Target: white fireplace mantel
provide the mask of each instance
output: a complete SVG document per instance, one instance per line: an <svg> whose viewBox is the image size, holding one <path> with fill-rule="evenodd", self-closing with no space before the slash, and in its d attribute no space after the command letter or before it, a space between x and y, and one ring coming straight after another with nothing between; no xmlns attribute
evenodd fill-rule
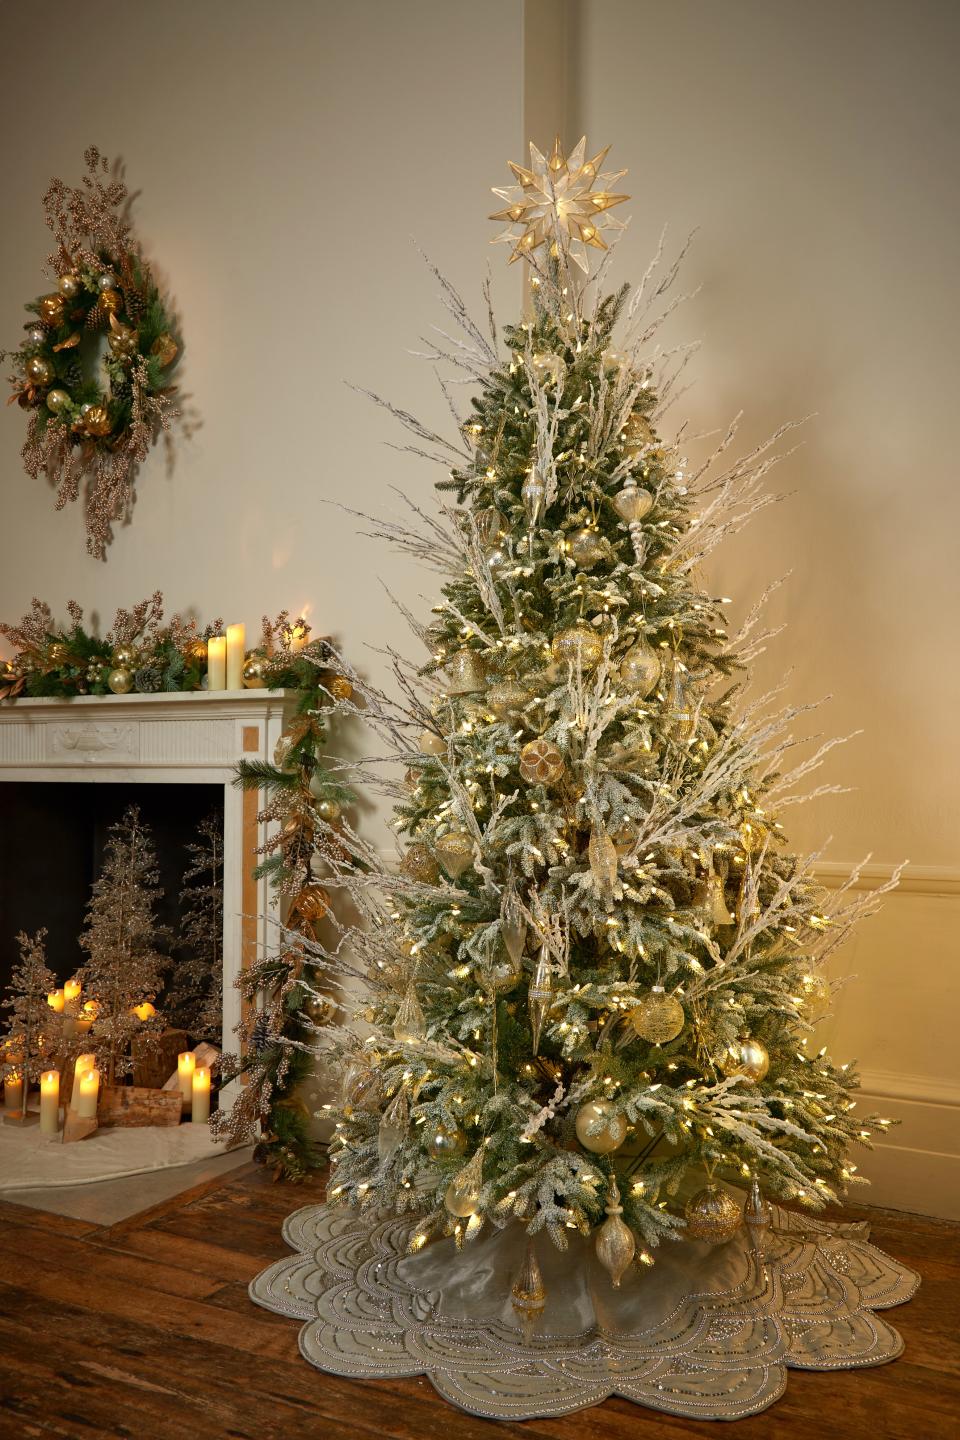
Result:
<svg viewBox="0 0 960 1440"><path fill-rule="evenodd" d="M19 699L0 703L0 781L99 783L198 783L224 786L224 931L223 1022L224 1048L229 1049L241 1014L240 997L234 983L239 973L267 950L270 898L268 881L254 879L257 851L267 837L257 819L261 794L237 789L232 782L240 759L269 759L298 698L290 691L245 690L237 692L200 692L94 697ZM230 1103L229 1086L220 1101Z"/></svg>

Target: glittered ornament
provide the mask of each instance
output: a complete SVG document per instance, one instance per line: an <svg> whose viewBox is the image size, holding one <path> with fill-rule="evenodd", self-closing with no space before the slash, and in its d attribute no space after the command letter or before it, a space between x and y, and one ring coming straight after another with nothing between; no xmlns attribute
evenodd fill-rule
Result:
<svg viewBox="0 0 960 1440"><path fill-rule="evenodd" d="M388 1164L407 1136L409 1129L409 1103L405 1086L401 1087L382 1115L378 1129L378 1157L382 1165Z"/></svg>
<svg viewBox="0 0 960 1440"><path fill-rule="evenodd" d="M593 826L588 845L588 858L592 878L602 894L610 894L616 885L618 869L618 856L616 847L611 837L603 829Z"/></svg>
<svg viewBox="0 0 960 1440"><path fill-rule="evenodd" d="M48 391L45 400L46 406L52 413L56 414L61 412L70 406L71 402L69 394L64 390L59 388L55 388Z"/></svg>
<svg viewBox="0 0 960 1440"><path fill-rule="evenodd" d="M245 660L242 671L242 683L245 688L258 689L266 688L267 683L266 678L267 661L265 657L258 655L251 655Z"/></svg>
<svg viewBox="0 0 960 1440"><path fill-rule="evenodd" d="M426 1145L428 1154L432 1159L439 1160L454 1158L464 1153L466 1146L466 1135L460 1128L449 1128L443 1125L439 1125L429 1130Z"/></svg>
<svg viewBox="0 0 960 1440"><path fill-rule="evenodd" d="M39 303L39 313L42 319L50 326L58 326L62 324L65 315L66 305L64 297L59 294L44 296Z"/></svg>
<svg viewBox="0 0 960 1440"><path fill-rule="evenodd" d="M720 1068L727 1077L740 1076L755 1084L764 1079L769 1070L770 1060L769 1053L762 1042L752 1037L743 1037L730 1046L721 1058Z"/></svg>
<svg viewBox="0 0 960 1440"><path fill-rule="evenodd" d="M730 1240L740 1227L742 1217L739 1207L726 1190L714 1184L709 1184L693 1196L685 1207L686 1226L685 1234L688 1239L702 1241L712 1244L722 1244Z"/></svg>
<svg viewBox="0 0 960 1440"><path fill-rule="evenodd" d="M625 456L630 457L656 443L656 438L649 422L645 417L636 412L630 412L624 424L622 434L622 446Z"/></svg>
<svg viewBox="0 0 960 1440"><path fill-rule="evenodd" d="M628 1127L626 1119L613 1103L605 1100L593 1100L580 1105L576 1115L575 1126L577 1138L582 1146L591 1153L607 1154L617 1150L626 1138Z"/></svg>
<svg viewBox="0 0 960 1440"><path fill-rule="evenodd" d="M682 1003L673 995L668 995L662 985L655 985L651 991L630 1014L630 1021L638 1036L652 1044L662 1044L670 1042L678 1036L684 1027L685 1015Z"/></svg>
<svg viewBox="0 0 960 1440"><path fill-rule="evenodd" d="M537 1054L544 1023L556 999L551 967L544 951L542 950L528 989L528 1011L530 1022L533 1055Z"/></svg>
<svg viewBox="0 0 960 1440"><path fill-rule="evenodd" d="M491 686L487 693L486 702L490 711L499 718L512 718L518 716L531 698L531 692L519 682L507 680L499 682Z"/></svg>
<svg viewBox="0 0 960 1440"><path fill-rule="evenodd" d="M122 298L119 292L111 288L105 288L100 291L98 303L100 308L105 314L110 315L118 313L122 307Z"/></svg>
<svg viewBox="0 0 960 1440"><path fill-rule="evenodd" d="M483 689L486 682L486 667L481 656L471 650L461 650L453 657L448 666L447 692L452 695L457 695L474 693Z"/></svg>
<svg viewBox="0 0 960 1440"><path fill-rule="evenodd" d="M421 735L418 744L420 752L427 755L445 755L447 751L447 743L445 739L431 730L424 730Z"/></svg>
<svg viewBox="0 0 960 1440"><path fill-rule="evenodd" d="M542 515L546 492L544 482L535 466L525 480L521 489L521 498L528 523L531 528L536 526Z"/></svg>
<svg viewBox="0 0 960 1440"><path fill-rule="evenodd" d="M639 638L629 649L621 662L619 674L623 686L642 698L652 693L660 679L662 667L660 658L656 651L645 638Z"/></svg>
<svg viewBox="0 0 960 1440"><path fill-rule="evenodd" d="M459 1218L467 1218L475 1214L479 1205L480 1191L482 1187L483 1151L481 1146L451 1182L446 1191L444 1201L447 1210L453 1215Z"/></svg>
<svg viewBox="0 0 960 1440"><path fill-rule="evenodd" d="M612 500L613 507L621 520L629 526L639 524L653 508L654 500L650 492L637 486L635 479L630 477L623 488Z"/></svg>
<svg viewBox="0 0 960 1440"><path fill-rule="evenodd" d="M436 859L426 844L419 842L413 842L407 848L400 866L400 873L409 879L425 885L435 885L439 879L439 869Z"/></svg>
<svg viewBox="0 0 960 1440"><path fill-rule="evenodd" d="M556 784L565 772L565 761L557 747L543 737L525 744L520 752L520 773L523 779L529 783Z"/></svg>
<svg viewBox="0 0 960 1440"><path fill-rule="evenodd" d="M408 987L395 1016L393 1027L393 1034L396 1041L401 1044L417 1044L426 1036L426 1023L423 1011L417 996L415 986L411 983Z"/></svg>
<svg viewBox="0 0 960 1440"><path fill-rule="evenodd" d="M579 569L589 570L607 555L607 546L602 536L592 527L584 527L573 532L568 539L567 546L569 555Z"/></svg>
<svg viewBox="0 0 960 1440"><path fill-rule="evenodd" d="M353 684L345 677L341 675L335 675L328 681L327 688L334 699L338 701L346 701L352 699L354 692Z"/></svg>
<svg viewBox="0 0 960 1440"><path fill-rule="evenodd" d="M120 666L110 670L107 680L108 688L115 694L120 695L129 693L133 686L133 672L128 668Z"/></svg>
<svg viewBox="0 0 960 1440"><path fill-rule="evenodd" d="M831 984L820 971L812 971L802 977L800 987L801 1005L805 1018L812 1022L819 1020L829 1009L832 997Z"/></svg>
<svg viewBox="0 0 960 1440"><path fill-rule="evenodd" d="M455 879L462 875L474 862L474 846L471 837L463 831L454 830L440 837L435 844L435 854L443 868L451 878Z"/></svg>
<svg viewBox="0 0 960 1440"><path fill-rule="evenodd" d="M510 1295L512 1307L522 1325L525 1341L529 1346L536 1323L543 1314L546 1306L547 1293L532 1240L528 1239L521 1265L512 1283Z"/></svg>
<svg viewBox="0 0 960 1440"><path fill-rule="evenodd" d="M55 376L54 366L49 359L42 355L33 355L28 358L24 367L27 379L35 386L44 387L51 384Z"/></svg>
<svg viewBox="0 0 960 1440"><path fill-rule="evenodd" d="M612 1178L605 1208L607 1218L599 1229L595 1242L598 1259L610 1275L613 1287L619 1288L621 1280L633 1261L636 1251L636 1242L632 1232L622 1219L622 1208L616 1180Z"/></svg>
<svg viewBox="0 0 960 1440"><path fill-rule="evenodd" d="M583 671L592 671L603 657L603 641L594 629L585 623L577 623L558 632L551 641L551 654L556 662L563 665L579 663Z"/></svg>
<svg viewBox="0 0 960 1440"><path fill-rule="evenodd" d="M112 424L109 413L106 407L102 405L91 405L83 417L83 428L86 433L93 437L101 438L109 434L112 428Z"/></svg>

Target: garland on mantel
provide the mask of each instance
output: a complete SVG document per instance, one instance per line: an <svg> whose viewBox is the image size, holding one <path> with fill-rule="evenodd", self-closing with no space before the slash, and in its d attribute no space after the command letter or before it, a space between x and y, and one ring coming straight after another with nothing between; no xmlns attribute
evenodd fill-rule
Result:
<svg viewBox="0 0 960 1440"><path fill-rule="evenodd" d="M329 910L329 898L321 883L326 865L313 841L322 821L327 837L354 794L319 763L330 711L353 697L353 686L340 670L336 651L327 638L311 639L308 622L283 611L273 622L264 616L260 644L249 653L244 669L245 686L290 691L296 696L294 713L269 762L249 759L238 765L235 784L266 794L258 820L272 826L255 876L268 876L284 918L277 949L259 959L237 978L245 1009L238 1032L241 1054L221 1056L221 1078L245 1080L231 1110L213 1112L210 1128L217 1137L241 1143L257 1138L255 1157L271 1165L276 1178L301 1180L322 1158L311 1135L310 1112L297 1092L310 1075L313 1057L306 1045L318 1024L330 1018L334 1003L304 979L301 939L309 941ZM84 623L84 611L73 601L68 602L69 626L56 625L49 606L35 598L29 612L17 625L0 623L0 634L16 649L14 657L0 662L0 699L201 691L205 686L207 640L224 628L219 619L204 628L178 615L165 623L161 591L129 610L119 610L106 636L96 636Z"/></svg>

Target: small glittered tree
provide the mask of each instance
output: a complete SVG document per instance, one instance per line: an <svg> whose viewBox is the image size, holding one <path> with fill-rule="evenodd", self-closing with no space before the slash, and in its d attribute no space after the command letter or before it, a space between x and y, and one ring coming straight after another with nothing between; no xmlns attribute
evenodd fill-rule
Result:
<svg viewBox="0 0 960 1440"><path fill-rule="evenodd" d="M57 988L56 978L47 965L45 945L48 930L41 928L32 937L22 930L16 937L20 952L20 961L13 969L7 995L2 1008L12 1011L0 1057L0 1072L4 1079L17 1074L24 1080L22 1107L25 1113L29 1083L38 1079L56 1045L63 1018L56 1015L47 1003L47 995Z"/></svg>
<svg viewBox="0 0 960 1440"><path fill-rule="evenodd" d="M164 998L164 1012L169 1023L184 1029L193 1037L220 1043L222 1024L223 902L223 815L213 812L201 821L197 831L197 839L185 846L190 858L184 874L180 902L179 947L185 954L176 964Z"/></svg>
<svg viewBox="0 0 960 1440"><path fill-rule="evenodd" d="M157 949L161 933L155 913L160 891L154 848L150 831L141 818L138 806L130 806L119 821L110 828L103 868L93 887L80 944L89 957L80 974L85 991L98 1007L89 1039L109 1084L131 1069L130 1048L134 1038L147 1046L159 1035L162 1021L159 1012L142 1019L135 1009L155 999L168 958Z"/></svg>

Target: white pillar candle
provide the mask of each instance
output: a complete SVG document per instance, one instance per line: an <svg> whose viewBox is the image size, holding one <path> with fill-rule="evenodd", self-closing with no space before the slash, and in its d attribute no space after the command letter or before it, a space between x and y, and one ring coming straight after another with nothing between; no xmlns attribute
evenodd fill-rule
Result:
<svg viewBox="0 0 960 1440"><path fill-rule="evenodd" d="M65 1002L68 1004L77 1000L81 994L82 986L80 981L75 978L65 983L63 990Z"/></svg>
<svg viewBox="0 0 960 1440"><path fill-rule="evenodd" d="M47 994L47 1005L56 1013L61 1014L64 1012L65 1004L64 989L59 989L55 991Z"/></svg>
<svg viewBox="0 0 960 1440"><path fill-rule="evenodd" d="M59 1134L59 1090L60 1076L57 1070L42 1072L40 1079L40 1134L53 1138Z"/></svg>
<svg viewBox="0 0 960 1440"><path fill-rule="evenodd" d="M243 669L245 658L245 626L241 623L229 625L226 632L226 687L228 691L241 690L243 686Z"/></svg>
<svg viewBox="0 0 960 1440"><path fill-rule="evenodd" d="M87 1071L95 1068L96 1058L95 1053L85 1053L78 1056L75 1063L72 1089L70 1101L70 1108L76 1110L78 1106L80 1093L80 1077Z"/></svg>
<svg viewBox="0 0 960 1440"><path fill-rule="evenodd" d="M193 1123L205 1123L209 1120L210 1106L210 1072L208 1067L200 1066L195 1068L192 1078L191 1118Z"/></svg>
<svg viewBox="0 0 960 1440"><path fill-rule="evenodd" d="M182 1099L185 1107L190 1106L192 1099L192 1081L196 1064L196 1057L192 1052L183 1052L178 1055L178 1083Z"/></svg>
<svg viewBox="0 0 960 1440"><path fill-rule="evenodd" d="M226 687L226 638L222 636L216 636L209 639L207 647L208 652L207 667L208 691L223 691Z"/></svg>
<svg viewBox="0 0 960 1440"><path fill-rule="evenodd" d="M309 635L309 630L305 625L295 624L290 627L288 647L290 651L295 653L303 650L308 641Z"/></svg>
<svg viewBox="0 0 960 1440"><path fill-rule="evenodd" d="M100 1077L99 1072L95 1067L83 1072L80 1078L78 1102L76 1108L77 1116L84 1118L96 1118Z"/></svg>
<svg viewBox="0 0 960 1440"><path fill-rule="evenodd" d="M20 1112L22 1104L23 1092L23 1083L19 1072L14 1072L4 1078L4 1110L10 1112Z"/></svg>

